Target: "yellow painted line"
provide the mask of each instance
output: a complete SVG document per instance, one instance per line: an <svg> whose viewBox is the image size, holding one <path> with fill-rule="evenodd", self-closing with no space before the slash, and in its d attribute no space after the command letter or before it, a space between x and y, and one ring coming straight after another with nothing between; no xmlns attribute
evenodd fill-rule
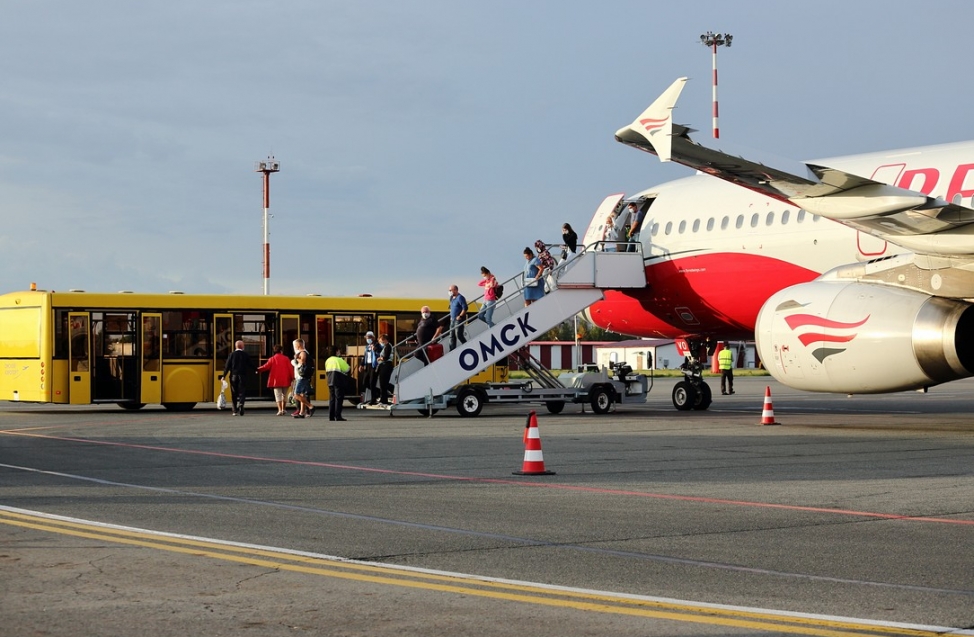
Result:
<svg viewBox="0 0 974 637"><path fill-rule="evenodd" d="M825 637L842 637L869 635L899 635L913 637L931 637L943 634L943 630L927 630L881 624L859 623L834 619L797 616L704 605L674 603L621 595L602 594L401 569L189 538L38 516L0 509L0 524L59 534L130 545L280 570L379 584L474 596L592 612L605 613Z"/></svg>

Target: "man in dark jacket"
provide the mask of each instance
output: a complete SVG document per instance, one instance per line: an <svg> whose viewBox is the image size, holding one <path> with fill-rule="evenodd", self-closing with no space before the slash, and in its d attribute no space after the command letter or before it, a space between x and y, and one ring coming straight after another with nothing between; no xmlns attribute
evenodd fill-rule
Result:
<svg viewBox="0 0 974 637"><path fill-rule="evenodd" d="M244 350L244 341L238 340L235 344L235 349L228 358L225 364L224 377L229 376L229 382L231 391L233 416L243 416L246 396L246 382L245 375L255 370L248 355Z"/></svg>

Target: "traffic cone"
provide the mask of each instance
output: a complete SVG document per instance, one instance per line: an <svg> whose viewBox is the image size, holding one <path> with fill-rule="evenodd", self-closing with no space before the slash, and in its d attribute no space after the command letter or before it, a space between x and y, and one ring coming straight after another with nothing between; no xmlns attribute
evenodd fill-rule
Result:
<svg viewBox="0 0 974 637"><path fill-rule="evenodd" d="M761 422L758 424L763 425L775 425L780 424L775 421L771 397L770 386L767 386L765 396Z"/></svg>
<svg viewBox="0 0 974 637"><path fill-rule="evenodd" d="M513 472L514 475L554 475L555 472L545 470L542 450L540 436L537 424L536 412L532 410L528 416L524 436L525 451L522 470Z"/></svg>

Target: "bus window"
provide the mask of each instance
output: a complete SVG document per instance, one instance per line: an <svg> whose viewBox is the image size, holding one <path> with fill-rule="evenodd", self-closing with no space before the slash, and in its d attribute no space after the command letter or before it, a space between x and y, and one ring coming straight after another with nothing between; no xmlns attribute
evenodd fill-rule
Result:
<svg viewBox="0 0 974 637"><path fill-rule="evenodd" d="M57 310L55 313L54 336L54 345L53 358L58 359L67 359L69 354L69 323L68 310Z"/></svg>
<svg viewBox="0 0 974 637"><path fill-rule="evenodd" d="M362 355L364 344L364 336L367 331L374 331L374 317L370 314L357 314L353 315L335 315L334 344L340 348L343 353L350 355Z"/></svg>
<svg viewBox="0 0 974 637"><path fill-rule="evenodd" d="M210 358L212 354L210 340L212 313L200 311L169 311L162 313L163 321L163 345L165 358Z"/></svg>
<svg viewBox="0 0 974 637"><path fill-rule="evenodd" d="M142 325L143 335L142 346L143 352L142 357L143 371L160 371L159 330L159 318L155 316L143 316Z"/></svg>

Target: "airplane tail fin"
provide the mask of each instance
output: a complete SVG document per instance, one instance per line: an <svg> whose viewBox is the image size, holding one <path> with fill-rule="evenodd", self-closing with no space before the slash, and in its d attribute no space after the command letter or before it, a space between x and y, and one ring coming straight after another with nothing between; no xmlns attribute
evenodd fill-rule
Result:
<svg viewBox="0 0 974 637"><path fill-rule="evenodd" d="M678 79L645 110L632 124L617 131L616 138L625 143L633 139L633 133L649 142L653 150L663 162L671 162L671 154L673 127L672 112L688 78L683 77Z"/></svg>

